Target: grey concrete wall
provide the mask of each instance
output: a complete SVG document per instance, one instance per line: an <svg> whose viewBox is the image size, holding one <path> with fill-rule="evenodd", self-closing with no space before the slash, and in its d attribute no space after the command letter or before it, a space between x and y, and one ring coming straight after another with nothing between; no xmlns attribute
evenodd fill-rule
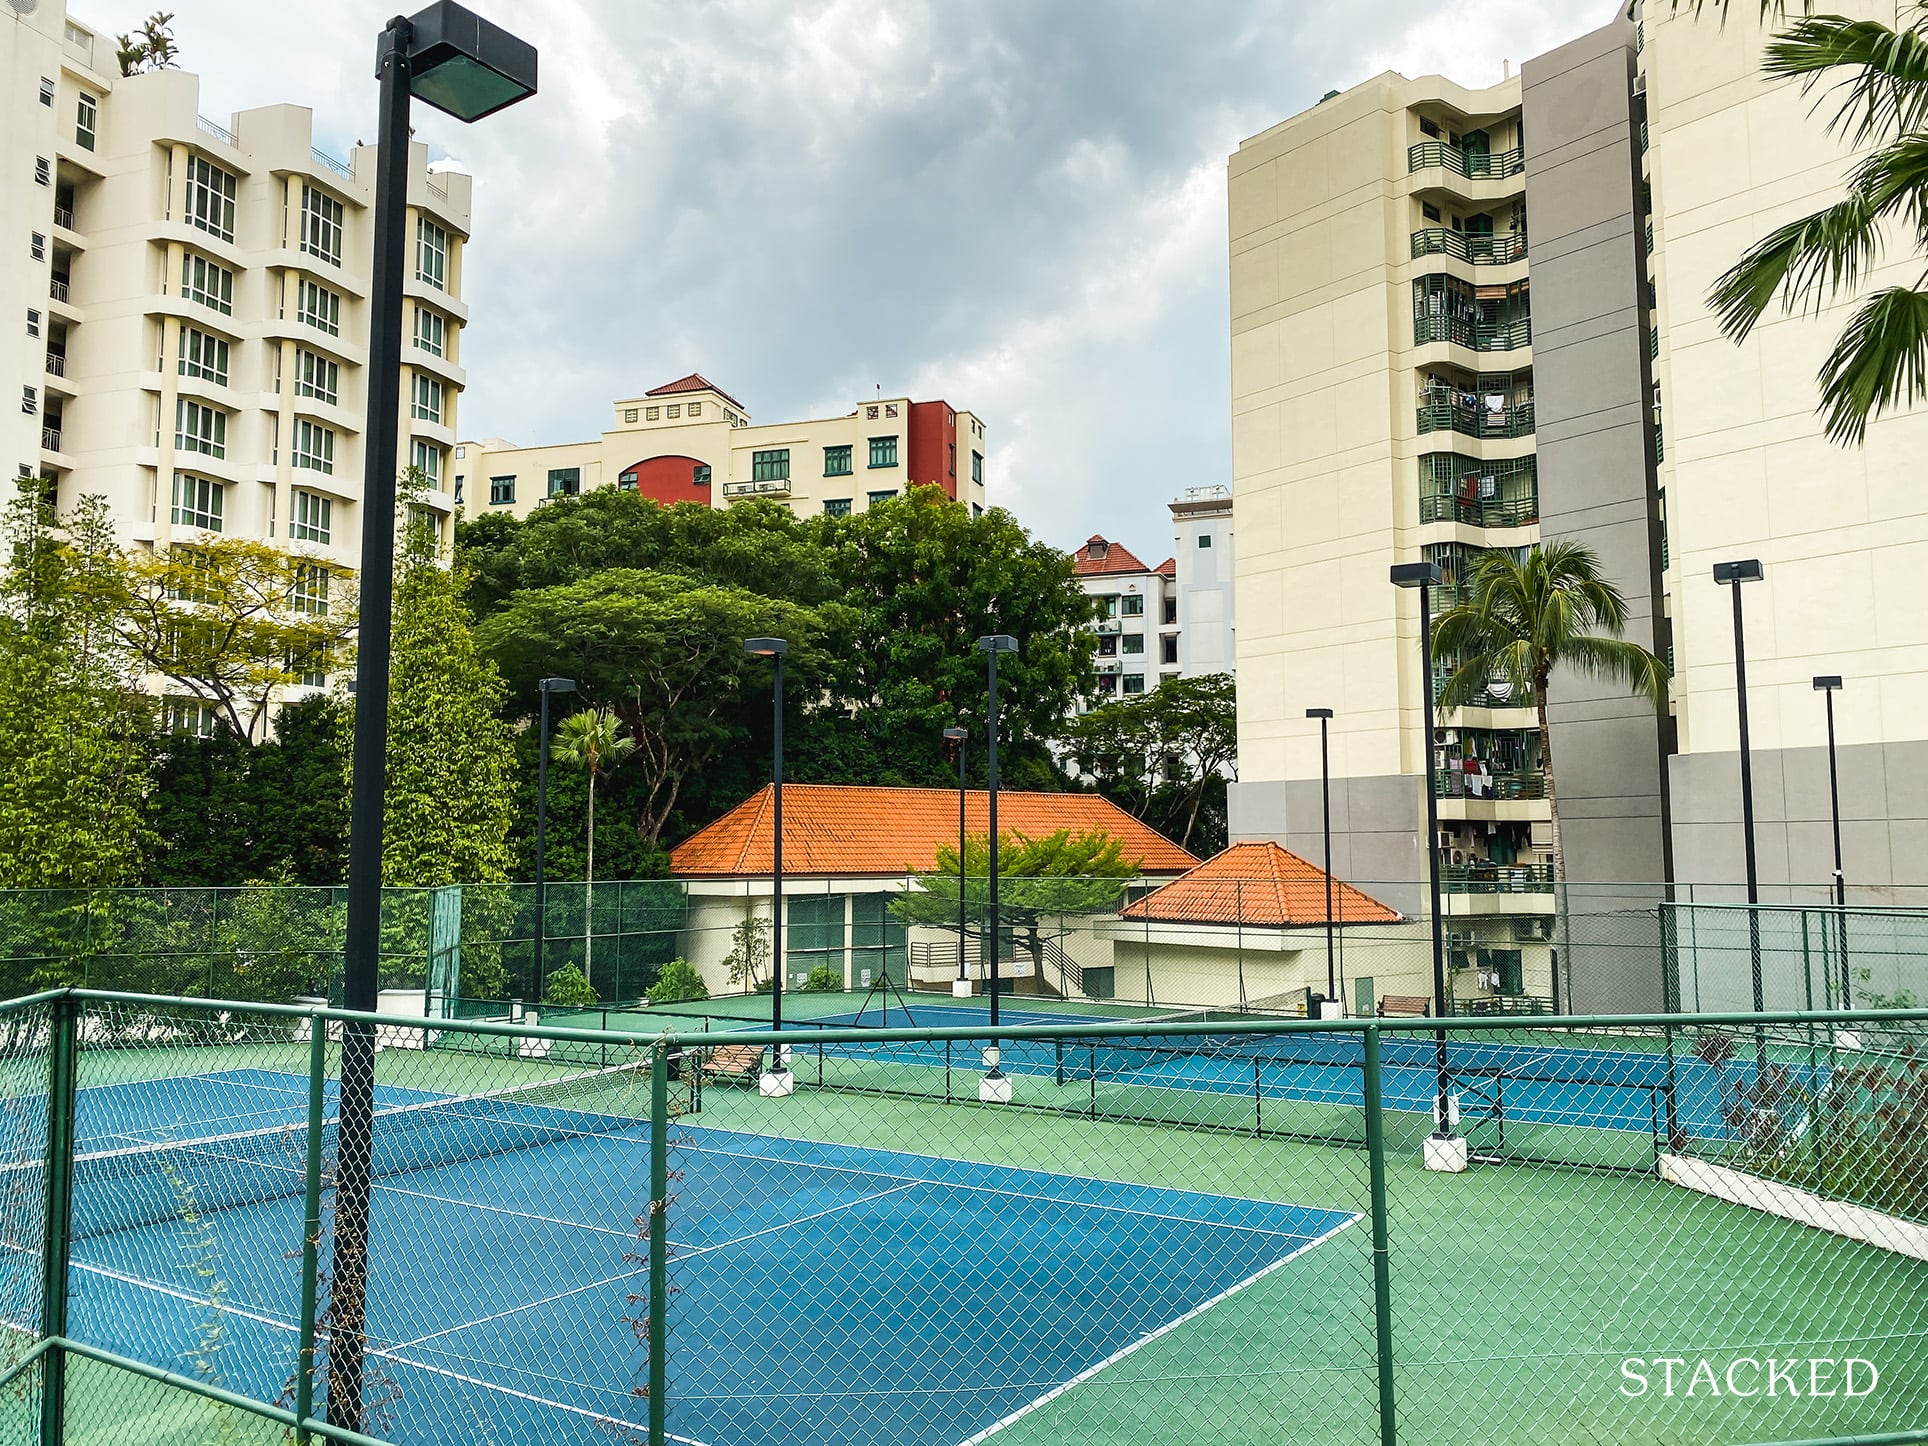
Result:
<svg viewBox="0 0 1928 1446"><path fill-rule="evenodd" d="M1416 775L1332 779L1332 873L1405 914L1425 912L1428 867L1418 841L1423 829L1423 795ZM1324 863L1321 782L1313 781L1272 781L1230 784L1228 792L1228 831L1231 842L1273 841L1316 864Z"/></svg>
<svg viewBox="0 0 1928 1446"><path fill-rule="evenodd" d="M1638 155L1631 95L1635 26L1621 19L1522 66L1536 419L1542 538L1579 540L1593 549L1628 603L1627 637L1666 655L1654 600L1659 590L1649 362L1645 340L1644 218L1639 204ZM1567 878L1576 883L1659 880L1668 871L1663 726L1652 707L1615 686L1561 672L1552 680L1550 718Z"/></svg>
<svg viewBox="0 0 1928 1446"><path fill-rule="evenodd" d="M1838 751L1844 869L1851 903L1928 906L1928 741L1845 746ZM1752 761L1756 820L1757 865L1763 900L1801 902L1824 897L1833 866L1826 749L1755 750ZM1711 897L1703 887L1727 885L1736 898L1745 879L1738 753L1678 754L1671 761L1676 880L1696 887L1695 898Z"/></svg>

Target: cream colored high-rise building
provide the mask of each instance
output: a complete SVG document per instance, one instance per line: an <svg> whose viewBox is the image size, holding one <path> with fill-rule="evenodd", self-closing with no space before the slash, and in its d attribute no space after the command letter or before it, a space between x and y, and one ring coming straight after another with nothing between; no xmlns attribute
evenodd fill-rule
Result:
<svg viewBox="0 0 1928 1446"><path fill-rule="evenodd" d="M120 77L111 39L47 3L0 10L0 70L6 89L0 208L10 260L0 268L0 310L14 343L0 348L11 395L0 456L10 475L39 476L64 507L87 493L106 497L123 546L161 548L215 533L265 539L299 549L345 574L358 565L376 148L358 147L341 160L316 147L311 112L294 104L256 108L217 122L199 113L199 78L179 69ZM428 168L425 146L412 145L407 216L408 246L399 458L431 479L423 503L446 539L455 502L450 462L461 390L462 268L470 214L470 177Z"/></svg>
<svg viewBox="0 0 1928 1446"><path fill-rule="evenodd" d="M1557 676L1550 716L1568 876L1575 884L1736 883L1742 878L1731 598L1710 576L1714 561L1758 557L1767 574L1745 594L1761 877L1770 888L1827 882L1832 870L1822 706L1811 677L1838 672L1846 874L1852 895L1882 901L1928 877L1928 495L1917 480L1928 411L1879 420L1858 450L1829 445L1815 416L1815 370L1851 308L1767 319L1741 348L1721 337L1704 300L1712 280L1773 226L1832 201L1855 158L1794 87L1761 81L1762 28L1751 11L1694 19L1690 7L1636 6L1486 90L1385 73L1244 142L1229 163L1234 488L1237 510L1241 776L1231 799L1232 835L1318 848L1320 767L1314 707L1333 708L1335 863L1345 877L1406 885L1401 903L1420 900L1428 845L1441 851L1458 962L1491 965L1455 987L1545 993L1550 841L1534 714L1495 694L1424 729L1418 597L1389 585L1390 564L1433 559L1447 572L1446 605L1472 551L1573 537L1593 547L1630 604L1629 636L1673 659L1677 685L1665 716L1609 685ZM1574 1004L1626 1005L1637 982L1576 968ZM1905 241L1870 282L1914 284ZM1439 795L1440 833L1424 839L1425 778ZM1894 3L1849 7L1892 25Z"/></svg>
<svg viewBox="0 0 1928 1446"><path fill-rule="evenodd" d="M846 415L806 421L756 424L743 404L698 373L614 402L611 428L595 440L524 448L500 439L461 442L453 464L462 503L469 517L501 513L521 518L548 500L608 486L634 492L666 505L687 501L719 506L750 499L781 501L798 515L849 515L920 485L935 485L981 514L985 503L986 430L979 417L943 402L879 396L865 400Z"/></svg>

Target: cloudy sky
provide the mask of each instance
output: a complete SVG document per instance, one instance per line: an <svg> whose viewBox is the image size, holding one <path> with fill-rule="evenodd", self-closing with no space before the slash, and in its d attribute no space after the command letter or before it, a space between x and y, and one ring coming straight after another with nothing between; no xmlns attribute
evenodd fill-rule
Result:
<svg viewBox="0 0 1928 1446"><path fill-rule="evenodd" d="M531 444L588 438L606 426L610 401L694 370L709 376L766 421L842 413L874 390L946 399L987 419L990 493L1044 539L1067 548L1099 530L1155 561L1171 549L1167 502L1185 487L1229 481L1224 164L1239 140L1379 71L1442 72L1472 85L1611 18L1612 0L790 0L470 0L540 48L541 95L471 129L418 105L418 134L477 177L461 431ZM183 67L202 74L204 114L284 101L313 107L318 144L340 151L374 134L373 38L396 5L368 0L170 0ZM132 28L157 0L69 0L76 17L110 32Z"/></svg>

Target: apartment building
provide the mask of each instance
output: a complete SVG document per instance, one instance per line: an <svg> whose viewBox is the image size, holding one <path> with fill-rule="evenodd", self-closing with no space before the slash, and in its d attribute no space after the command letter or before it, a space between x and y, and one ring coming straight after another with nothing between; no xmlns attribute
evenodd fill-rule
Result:
<svg viewBox="0 0 1928 1446"><path fill-rule="evenodd" d="M123 546L160 548L217 534L267 539L313 555L324 567L316 587L358 565L376 147L358 147L344 160L316 146L311 111L291 104L251 109L219 122L200 114L198 77L177 69L120 77L113 42L51 3L0 12L6 95L0 206L10 263L0 267L0 312L16 342L0 352L21 409L7 408L0 463L40 479L62 507L89 493L106 497ZM462 259L470 224L470 177L428 169L426 147L411 146L403 399L398 456L429 478L422 507L445 537L454 502L448 463L465 376L460 361Z"/></svg>
<svg viewBox="0 0 1928 1446"><path fill-rule="evenodd" d="M1170 506L1174 532L1173 579L1179 628L1176 638L1179 676L1190 678L1234 671L1235 638L1233 509L1231 491L1221 484L1188 488Z"/></svg>
<svg viewBox="0 0 1928 1446"><path fill-rule="evenodd" d="M1117 698L1141 695L1168 679L1180 676L1180 627L1176 558L1171 558L1150 567L1123 545L1095 534L1074 552L1074 571L1085 593L1098 603L1099 618L1095 623L1098 694L1080 703L1080 711Z"/></svg>
<svg viewBox="0 0 1928 1446"><path fill-rule="evenodd" d="M1241 781L1231 795L1232 835L1310 847L1319 829L1319 735L1305 708L1331 707L1336 869L1404 908L1420 900L1428 846L1440 850L1460 957L1500 959L1506 992L1547 993L1543 950L1530 947L1552 910L1544 777L1532 712L1495 688L1424 733L1423 706L1454 660L1422 678L1417 594L1388 585L1391 563L1432 559L1447 575L1434 607L1450 604L1475 552L1572 537L1595 548L1631 608L1628 635L1673 660L1677 686L1665 715L1607 685L1556 677L1550 710L1568 878L1577 884L1735 883L1742 877L1731 599L1710 573L1718 559L1760 557L1767 579L1749 589L1748 658L1762 877L1772 886L1826 881L1831 872L1823 712L1810 677L1841 673L1842 785L1850 891L1876 901L1928 878L1928 586L1928 494L1903 479L1928 427L1921 411L1877 421L1860 450L1827 444L1814 414L1816 370L1848 308L1769 319L1738 349L1720 335L1704 299L1714 278L1772 226L1833 200L1855 153L1814 118L1797 88L1760 79L1765 31L1751 11L1695 20L1690 7L1635 6L1486 90L1384 73L1244 142L1229 161L1234 490L1237 494ZM1573 1003L1627 1004L1621 985L1575 968ZM1427 784L1438 796L1440 833L1422 839ZM1870 284L1913 283L1907 264L1888 264ZM1894 3L1849 7L1893 24Z"/></svg>
<svg viewBox="0 0 1928 1446"><path fill-rule="evenodd" d="M695 373L614 403L611 427L596 440L525 448L499 439L460 443L455 457L456 489L469 516L500 512L522 518L549 499L613 485L667 504L688 501L714 506L750 499L780 500L799 516L852 514L918 485L936 485L980 514L984 507L985 426L978 417L942 402L876 396L841 417L757 425L741 402Z"/></svg>

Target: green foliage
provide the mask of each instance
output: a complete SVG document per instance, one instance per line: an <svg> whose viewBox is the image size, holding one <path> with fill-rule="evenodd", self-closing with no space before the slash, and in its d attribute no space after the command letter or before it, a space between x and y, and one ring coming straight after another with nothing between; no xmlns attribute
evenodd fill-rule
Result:
<svg viewBox="0 0 1928 1446"><path fill-rule="evenodd" d="M139 665L122 643L114 624L126 598L124 563L101 498L83 498L72 514L56 520L34 481L24 481L4 517L5 566L0 569L0 888L91 887L130 882L139 874L142 847L141 800L148 781L144 742L150 710L137 689Z"/></svg>
<svg viewBox="0 0 1928 1446"><path fill-rule="evenodd" d="M1036 840L1017 833L1001 834L998 867L1001 925L1032 930L1044 916L1067 916L1111 912L1122 906L1125 884L1139 874L1143 860L1126 858L1120 841L1104 832L1082 833L1061 830ZM905 924L955 928L959 913L959 868L956 848L940 846L935 870L914 875L918 888L893 898L890 912ZM963 888L966 921L981 928L988 920L989 836L975 834L966 839Z"/></svg>
<svg viewBox="0 0 1928 1446"><path fill-rule="evenodd" d="M769 973L772 951L772 921L762 918L747 918L732 929L732 947L723 959L729 982L743 986L746 992L759 992L773 988L773 976Z"/></svg>
<svg viewBox="0 0 1928 1446"><path fill-rule="evenodd" d="M602 1003L601 998L578 967L572 964L548 974L543 1000L550 1006L563 1009L594 1008Z"/></svg>
<svg viewBox="0 0 1928 1446"><path fill-rule="evenodd" d="M658 1005L706 1000L710 997L708 988L695 968L679 957L664 965L655 983L651 985L646 994L649 1003Z"/></svg>
<svg viewBox="0 0 1928 1446"><path fill-rule="evenodd" d="M1223 788L1237 758L1236 699L1232 675L1222 674L1166 681L1144 695L1112 701L1066 721L1064 732L1068 751L1079 772L1095 782L1100 793L1193 852L1206 857L1224 848Z"/></svg>
<svg viewBox="0 0 1928 1446"><path fill-rule="evenodd" d="M117 35L115 57L121 76L128 77L147 71L175 68L177 52L171 27L174 16L172 12L155 12L145 19L137 33Z"/></svg>
<svg viewBox="0 0 1928 1446"><path fill-rule="evenodd" d="M843 992L844 982L840 973L827 965L817 965L810 970L798 992L805 993L830 993Z"/></svg>

